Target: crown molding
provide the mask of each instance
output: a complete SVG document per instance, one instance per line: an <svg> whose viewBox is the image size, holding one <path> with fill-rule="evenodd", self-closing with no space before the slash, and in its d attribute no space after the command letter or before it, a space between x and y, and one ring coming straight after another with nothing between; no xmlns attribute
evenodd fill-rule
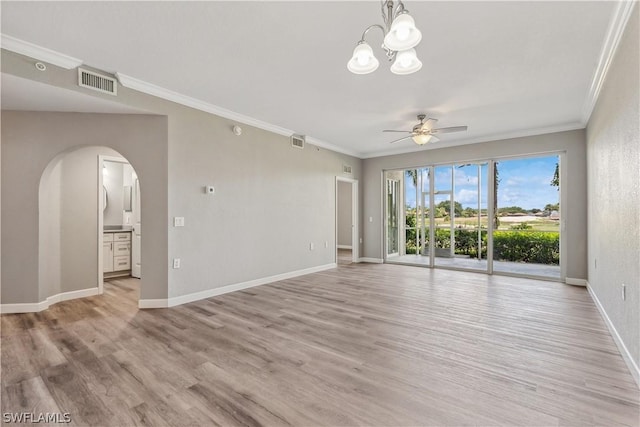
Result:
<svg viewBox="0 0 640 427"><path fill-rule="evenodd" d="M115 75L122 86L131 89L215 115L288 137L297 132L238 113L161 87L116 71ZM58 66L67 69L75 69L83 64L83 60L66 55L5 34L0 34L0 46L4 49ZM360 158L362 153L340 147L319 139L307 136L305 141L312 145L340 153Z"/></svg>
<svg viewBox="0 0 640 427"><path fill-rule="evenodd" d="M306 136L305 141L310 144L322 148L344 154L361 159L363 158L363 153L341 147L335 145L318 139L310 136Z"/></svg>
<svg viewBox="0 0 640 427"><path fill-rule="evenodd" d="M10 51L52 64L67 69L74 69L83 64L82 60L27 42L5 34L0 34L0 44L3 49Z"/></svg>
<svg viewBox="0 0 640 427"><path fill-rule="evenodd" d="M546 127L534 128L492 135L487 135L479 137L447 142L430 143L425 146L420 146L413 144L409 147L402 148L391 150L380 151L364 153L361 158L363 159L425 151L434 149L447 148L478 143L497 141L511 139L548 134L583 129L586 127L582 122L572 122L568 123Z"/></svg>
<svg viewBox="0 0 640 427"><path fill-rule="evenodd" d="M621 38L636 1L637 0L628 0L618 3L614 12L597 68L585 105L581 121L548 127L536 128L449 142L445 145L431 143L426 147L410 147L388 150L361 152L341 147L307 135L305 140L308 144L361 159L380 157L471 144L581 129L585 128L596 101L613 56ZM295 131L238 113L176 92L121 73L115 72L116 77L122 86L134 90L192 108L284 136L290 137ZM83 64L82 60L0 33L0 44L3 49L34 58L67 69L73 69Z"/></svg>
<svg viewBox="0 0 640 427"><path fill-rule="evenodd" d="M212 114L281 135L289 137L297 132L292 130L269 123L223 108L161 87L127 75L117 72L116 77L122 86L134 90ZM333 151L349 155L356 157L360 157L361 153L339 147L333 144L312 137L306 136L306 142L313 145Z"/></svg>
<svg viewBox="0 0 640 427"><path fill-rule="evenodd" d="M582 122L586 125L589 120L594 108L614 56L634 7L638 0L625 0L617 3L609 25L603 46L582 112Z"/></svg>

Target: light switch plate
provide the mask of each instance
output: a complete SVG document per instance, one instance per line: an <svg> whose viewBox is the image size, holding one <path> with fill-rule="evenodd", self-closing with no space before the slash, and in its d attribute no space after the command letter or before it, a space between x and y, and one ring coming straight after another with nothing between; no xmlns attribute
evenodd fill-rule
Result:
<svg viewBox="0 0 640 427"><path fill-rule="evenodd" d="M173 261L173 268L175 269L179 269L181 264L181 260L178 258L174 258Z"/></svg>
<svg viewBox="0 0 640 427"><path fill-rule="evenodd" d="M174 217L174 227L183 227L185 223L184 221L184 217Z"/></svg>

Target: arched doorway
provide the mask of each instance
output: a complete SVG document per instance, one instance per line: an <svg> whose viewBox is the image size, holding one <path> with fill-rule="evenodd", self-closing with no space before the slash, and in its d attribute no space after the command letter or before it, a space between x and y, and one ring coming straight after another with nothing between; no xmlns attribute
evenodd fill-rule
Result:
<svg viewBox="0 0 640 427"><path fill-rule="evenodd" d="M131 277L131 257L134 251L137 255L136 264L139 270L141 254L140 241L133 237L134 221L140 222L140 189L136 172L127 160L115 150L102 146L90 146L68 150L56 156L46 167L41 177L39 191L39 287L40 299L50 303L101 294L105 276L103 247L105 238L104 221L105 200L111 200L111 214L120 215L119 228L110 230L108 236L121 239L109 245L113 249L112 260L120 264L118 277ZM111 194L104 194L105 182L103 174L106 158L121 166L119 179L108 179L111 186ZM117 193L114 186L119 182L120 189ZM116 226L111 219L107 225ZM139 297L140 285L138 285L137 299ZM126 196L130 197L126 207Z"/></svg>

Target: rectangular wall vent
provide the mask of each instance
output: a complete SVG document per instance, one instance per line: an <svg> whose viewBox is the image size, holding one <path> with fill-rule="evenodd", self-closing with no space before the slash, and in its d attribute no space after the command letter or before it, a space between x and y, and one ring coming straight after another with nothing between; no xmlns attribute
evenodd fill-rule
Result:
<svg viewBox="0 0 640 427"><path fill-rule="evenodd" d="M348 174L351 175L352 173L352 166L348 165L343 165L342 170L344 174Z"/></svg>
<svg viewBox="0 0 640 427"><path fill-rule="evenodd" d="M117 95L117 80L114 78L102 75L95 72L80 68L78 68L79 78L79 86L105 93L113 95Z"/></svg>
<svg viewBox="0 0 640 427"><path fill-rule="evenodd" d="M298 148L303 149L305 144L305 137L302 135L295 135L295 134L291 136L291 140L292 146Z"/></svg>

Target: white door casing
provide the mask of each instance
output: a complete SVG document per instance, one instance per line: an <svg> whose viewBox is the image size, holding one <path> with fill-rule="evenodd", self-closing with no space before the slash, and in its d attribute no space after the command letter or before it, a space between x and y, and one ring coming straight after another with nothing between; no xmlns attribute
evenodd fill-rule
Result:
<svg viewBox="0 0 640 427"><path fill-rule="evenodd" d="M141 278L141 220L140 197L140 187L138 178L135 177L133 189L133 201L132 205L133 209L133 224L131 248L131 275L137 278Z"/></svg>

